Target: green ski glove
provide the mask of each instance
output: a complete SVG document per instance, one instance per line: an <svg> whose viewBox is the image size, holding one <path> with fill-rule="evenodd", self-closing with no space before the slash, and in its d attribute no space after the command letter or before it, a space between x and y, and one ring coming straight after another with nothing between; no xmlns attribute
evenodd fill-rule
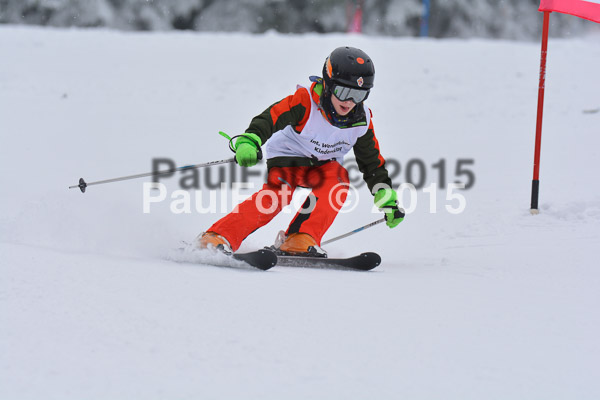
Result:
<svg viewBox="0 0 600 400"><path fill-rule="evenodd" d="M397 194L395 190L391 189L381 189L375 194L374 201L376 206L385 213L385 217L387 226L391 228L395 227L402 222L405 216L404 210L398 207Z"/></svg>
<svg viewBox="0 0 600 400"><path fill-rule="evenodd" d="M241 166L246 167L250 167L256 165L258 158L258 149L261 145L261 139L256 134L250 133L245 133L237 138L235 145L235 158L237 163Z"/></svg>

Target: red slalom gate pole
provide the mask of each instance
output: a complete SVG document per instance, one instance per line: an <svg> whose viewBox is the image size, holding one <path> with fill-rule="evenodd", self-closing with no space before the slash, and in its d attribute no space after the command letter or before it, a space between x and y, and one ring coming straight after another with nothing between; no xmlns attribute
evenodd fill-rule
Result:
<svg viewBox="0 0 600 400"><path fill-rule="evenodd" d="M544 100L545 89L546 69L550 12L544 10L542 42L541 51L540 71L538 97L535 147L534 158L534 165L532 185L531 204L530 210L532 214L538 214L539 212L538 206L539 192L539 173L540 165L541 145L542 127Z"/></svg>

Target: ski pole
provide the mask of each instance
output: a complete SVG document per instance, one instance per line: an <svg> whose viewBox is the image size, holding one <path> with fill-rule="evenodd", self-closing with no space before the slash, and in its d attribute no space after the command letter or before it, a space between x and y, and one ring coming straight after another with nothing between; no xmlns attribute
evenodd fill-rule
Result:
<svg viewBox="0 0 600 400"><path fill-rule="evenodd" d="M166 174L170 174L174 172L211 166L235 162L235 158L227 159L192 165L188 165L163 171L152 172L126 176L115 178L92 182L86 183L83 178L79 178L79 184L77 185L69 186L69 189L79 188L83 194L88 186L108 183L144 177L151 176L158 176Z"/></svg>
<svg viewBox="0 0 600 400"><path fill-rule="evenodd" d="M385 222L385 218L381 218L381 219L375 221L356 229L344 234L334 238L325 241L321 243L322 246L333 242L347 237L364 230L372 227L383 222Z"/></svg>

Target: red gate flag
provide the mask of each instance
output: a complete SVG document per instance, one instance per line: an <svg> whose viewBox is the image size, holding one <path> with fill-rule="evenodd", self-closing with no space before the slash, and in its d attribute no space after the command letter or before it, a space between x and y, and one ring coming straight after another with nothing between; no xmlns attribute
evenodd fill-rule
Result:
<svg viewBox="0 0 600 400"><path fill-rule="evenodd" d="M536 134L534 158L534 168L532 184L531 209L531 213L535 214L539 213L538 205L539 189L539 178L542 130L543 109L545 89L547 49L549 28L549 20L551 12L557 12L569 14L595 22L600 23L600 0L541 0L539 11L544 12L543 26L539 84L538 93L538 112L536 126Z"/></svg>
<svg viewBox="0 0 600 400"><path fill-rule="evenodd" d="M600 23L600 0L541 0L539 11L543 11L558 12L572 15L599 23Z"/></svg>

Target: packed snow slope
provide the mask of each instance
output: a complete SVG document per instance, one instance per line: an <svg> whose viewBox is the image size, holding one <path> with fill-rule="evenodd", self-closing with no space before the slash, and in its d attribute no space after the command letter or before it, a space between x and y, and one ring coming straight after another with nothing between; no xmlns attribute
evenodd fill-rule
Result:
<svg viewBox="0 0 600 400"><path fill-rule="evenodd" d="M425 40L333 35L329 36L239 35L176 33L127 34L103 31L37 29L0 26L0 321L0 399L579 399L600 399L598 367L600 356L600 273L597 254L600 235L600 190L596 181L600 144L600 42L597 37L550 41L541 169L540 215L529 214L539 63L539 43L472 40ZM192 203L187 213L179 175L159 180L166 185L166 200L144 205L144 179L88 187L86 194L66 188L84 177L88 182L150 171L153 159L169 158L179 166L232 157L218 131L241 134L252 117L319 73L327 53L341 44L361 47L374 59L378 76L369 101L382 153L394 167L394 182L420 184L413 199L404 189L403 205L412 212L392 231L383 224L325 247L332 256L346 256L369 250L381 253L383 265L369 273L277 267L267 272L219 267L188 262L175 251L182 241L190 241L233 207L226 191L215 191L211 202L209 187L220 183L218 167L199 174L199 190L186 190ZM340 214L325 238L331 238L382 217L372 209L371 196L362 185L351 198L354 210ZM294 215L288 209L245 241L243 251L269 245ZM256 191L263 177L252 175L242 196ZM467 190L447 190L448 182L472 183ZM196 211L195 202L220 206L212 211ZM242 169L222 169L226 183ZM249 171L264 174L264 163ZM145 193L156 200L159 190ZM300 204L306 191L297 194Z"/></svg>

